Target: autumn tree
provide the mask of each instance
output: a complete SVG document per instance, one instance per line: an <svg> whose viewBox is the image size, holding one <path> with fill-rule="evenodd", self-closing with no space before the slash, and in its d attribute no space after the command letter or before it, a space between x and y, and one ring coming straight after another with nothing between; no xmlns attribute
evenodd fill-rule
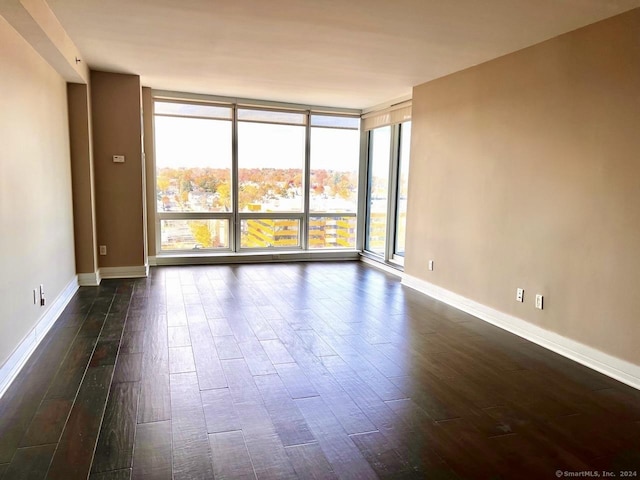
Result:
<svg viewBox="0 0 640 480"><path fill-rule="evenodd" d="M185 191L183 191L179 194L174 196L174 200L180 207L182 211L185 211L188 203L189 197L189 192Z"/></svg>
<svg viewBox="0 0 640 480"><path fill-rule="evenodd" d="M351 183L346 175L343 175L337 183L334 190L336 195L346 200L347 200L351 197L352 187Z"/></svg>
<svg viewBox="0 0 640 480"><path fill-rule="evenodd" d="M208 223L203 221L191 221L189 225L191 232L197 244L202 248L210 248L214 246L213 244L214 236Z"/></svg>
<svg viewBox="0 0 640 480"><path fill-rule="evenodd" d="M240 186L239 193L239 207L240 211L244 210L249 204L256 203L262 203L265 192L264 189L257 185L253 184L246 184Z"/></svg>
<svg viewBox="0 0 640 480"><path fill-rule="evenodd" d="M159 175L157 178L157 188L159 192L166 192L170 185L170 179L167 177L163 175Z"/></svg>
<svg viewBox="0 0 640 480"><path fill-rule="evenodd" d="M282 198L284 198L288 197L288 188L285 186L281 187L280 186L277 190L277 195Z"/></svg>
<svg viewBox="0 0 640 480"><path fill-rule="evenodd" d="M217 189L218 197L218 203L224 207L225 211L231 211L231 188L229 184L225 182L218 185Z"/></svg>
<svg viewBox="0 0 640 480"><path fill-rule="evenodd" d="M302 172L303 171L295 169L294 172L293 178L291 179L290 184L299 189L302 185Z"/></svg>
<svg viewBox="0 0 640 480"><path fill-rule="evenodd" d="M176 168L164 167L158 170L157 185L159 196L165 209L185 211L189 210L189 193L194 192L204 208L211 205L211 195L215 194L215 207L228 212L233 209L231 190L231 170L220 168ZM303 171L298 168L240 168L238 172L239 210L245 210L251 204L263 204L271 199L291 197L301 192L303 181ZM310 178L310 190L317 195L329 194L333 198L352 199L358 181L356 172L313 169ZM379 189L379 179L373 178L375 192Z"/></svg>

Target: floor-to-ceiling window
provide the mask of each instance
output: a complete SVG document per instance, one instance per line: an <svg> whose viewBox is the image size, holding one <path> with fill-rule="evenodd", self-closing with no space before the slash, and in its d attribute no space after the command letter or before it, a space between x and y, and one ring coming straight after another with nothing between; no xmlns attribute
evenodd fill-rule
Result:
<svg viewBox="0 0 640 480"><path fill-rule="evenodd" d="M324 115L311 115L310 140L310 158L308 246L312 249L324 249L355 248L357 231L358 191L358 180L360 168L360 143L359 118Z"/></svg>
<svg viewBox="0 0 640 480"><path fill-rule="evenodd" d="M386 250L387 240L388 211L390 190L390 164L389 160L391 151L391 126L383 126L370 131L369 142L368 185L367 195L368 199L366 226L366 241L365 246L366 250L383 256Z"/></svg>
<svg viewBox="0 0 640 480"><path fill-rule="evenodd" d="M161 251L230 250L232 244L233 204L231 200L232 180L232 108L225 106L189 104L165 101L155 101L156 179L156 221L159 247Z"/></svg>
<svg viewBox="0 0 640 480"><path fill-rule="evenodd" d="M405 248L406 223L408 192L408 179L410 155L411 129L411 121L400 123L399 130L400 140L399 145L398 160L395 220L395 234L393 255L397 261L399 257L404 258Z"/></svg>
<svg viewBox="0 0 640 480"><path fill-rule="evenodd" d="M237 110L238 126L238 204L240 231L240 249L270 249L275 248L298 249L303 248L302 230L305 192L303 179L305 162L306 114L298 113L240 108Z"/></svg>
<svg viewBox="0 0 640 480"><path fill-rule="evenodd" d="M156 98L154 102L155 134L155 177L157 250L159 254L259 252L264 251L355 251L357 244L358 188L360 169L360 119L358 114L267 106L244 106L232 103Z"/></svg>
<svg viewBox="0 0 640 480"><path fill-rule="evenodd" d="M411 132L411 106L406 104L397 108L365 115L364 126L367 133L367 182L365 232L364 248L366 252L383 261L402 265L404 261L407 203L408 175Z"/></svg>

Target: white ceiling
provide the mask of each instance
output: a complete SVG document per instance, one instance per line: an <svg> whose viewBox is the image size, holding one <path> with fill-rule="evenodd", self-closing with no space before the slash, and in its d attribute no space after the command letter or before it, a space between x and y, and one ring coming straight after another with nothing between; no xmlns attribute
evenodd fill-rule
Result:
<svg viewBox="0 0 640 480"><path fill-rule="evenodd" d="M92 68L140 75L143 85L162 89L318 105L364 108L410 94L413 86L483 62L639 6L639 0L214 0L47 0L53 11Z"/></svg>

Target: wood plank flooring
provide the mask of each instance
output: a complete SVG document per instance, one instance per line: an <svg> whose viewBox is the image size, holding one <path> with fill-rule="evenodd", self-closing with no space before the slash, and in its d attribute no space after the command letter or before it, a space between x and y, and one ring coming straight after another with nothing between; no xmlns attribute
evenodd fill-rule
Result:
<svg viewBox="0 0 640 480"><path fill-rule="evenodd" d="M170 267L154 267L147 279L104 281L99 288L81 288L0 402L0 479L262 479L557 478L556 472L612 472L616 477L640 475L640 392L400 285L398 279L358 262Z"/></svg>

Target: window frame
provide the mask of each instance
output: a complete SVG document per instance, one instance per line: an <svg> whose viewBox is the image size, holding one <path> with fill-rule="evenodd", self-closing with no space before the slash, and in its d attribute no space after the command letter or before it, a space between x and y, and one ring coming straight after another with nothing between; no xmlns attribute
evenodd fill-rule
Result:
<svg viewBox="0 0 640 480"><path fill-rule="evenodd" d="M158 173L157 165L153 167L153 181L155 226L156 254L181 255L203 254L232 253L235 240L234 220L233 220L235 204L232 200L231 212L160 212L157 207L157 199L159 194L157 181ZM227 248L195 248L191 250L179 249L162 249L162 220L228 220ZM232 122L231 137L233 137L234 110L232 105L215 102L200 102L188 100L181 101L173 99L157 98L153 97L153 109L154 135L155 137L155 117L186 118L219 121L227 121ZM155 102L212 106L229 108L232 116L228 119L199 116L155 113ZM232 186L232 199L235 191L233 184L233 149L232 152L231 178ZM154 152L157 152L157 142L153 138Z"/></svg>
<svg viewBox="0 0 640 480"><path fill-rule="evenodd" d="M337 116L356 118L360 122L361 112L349 109L318 108L271 102L251 101L221 97L214 97L195 94L178 94L171 92L153 91L152 96L154 131L155 136L155 116L194 118L201 119L231 121L231 212L161 212L154 204L156 257L171 256L215 255L220 254L233 256L241 254L279 252L317 253L324 252L356 252L361 249L361 205L363 164L362 159L362 141L363 131L359 122L360 144L358 163L358 200L356 212L341 213L331 212L310 212L310 177L311 117L316 115ZM303 126L305 130L305 142L302 175L303 204L301 212L239 212L239 181L238 128L239 122ZM163 249L161 225L163 220L206 220L224 220L228 221L228 248L196 248L192 250L176 249ZM242 222L251 219L295 219L299 221L299 245L261 248L242 246ZM354 248L309 248L309 229L310 217L355 217L357 228ZM203 105L231 108L231 118L227 119L175 114L155 113L155 102ZM303 114L303 123L274 122L238 119L238 110L251 110ZM157 184L158 170L155 164L152 169L153 198L158 199L158 188ZM351 128L339 127L317 126L317 128ZM154 138L154 150L157 145Z"/></svg>
<svg viewBox="0 0 640 480"><path fill-rule="evenodd" d="M364 249L368 254L388 260L388 235L390 218L389 214L391 199L391 191L392 175L390 170L391 164L390 158L392 157L394 148L394 133L393 126L386 125L373 128L367 132L367 144L368 148L367 157L366 207ZM385 243L381 253L371 250L370 239L371 217L372 213L371 209L371 198L373 186L373 170L372 166L373 154L374 132L387 128L389 129L389 152L387 156L387 196L385 234Z"/></svg>
<svg viewBox="0 0 640 480"><path fill-rule="evenodd" d="M322 248L309 248L310 226L310 217L317 217L338 218L347 217L356 217L356 236L353 248L361 251L361 227L358 221L362 215L362 202L361 200L363 163L362 158L362 138L363 134L361 122L358 122L358 128L341 127L339 126L312 125L312 116L318 116L337 117L346 115L338 115L334 113L327 113L311 112L308 119L307 145L306 184L305 192L307 199L305 206L306 221L305 236L306 239L305 250L317 252L326 251L330 251L352 250L348 247ZM360 139L357 174L357 179L356 208L354 212L336 212L310 211L310 187L311 165L311 128L319 128L345 130L358 130Z"/></svg>
<svg viewBox="0 0 640 480"><path fill-rule="evenodd" d="M401 187L401 175L402 171L401 166L407 161L410 169L410 142L408 146L409 150L404 153L402 147L407 125L409 129L410 135L412 126L410 119L398 124L398 143L396 169L396 181L394 182L396 189L394 197L395 201L394 216L393 244L391 252L391 261L404 265L405 250L401 253L398 252L398 227L400 211L399 206ZM406 236L406 219L405 221L405 238ZM407 159L403 155L403 153L408 155Z"/></svg>
<svg viewBox="0 0 640 480"><path fill-rule="evenodd" d="M408 123L411 128L411 117L388 124L380 124L365 131L366 147L366 182L364 221L363 238L363 251L366 255L383 262L402 268L404 264L404 256L396 253L398 217L398 198L400 177L401 143L402 130ZM371 208L370 203L372 183L372 170L371 166L372 154L372 140L374 130L390 127L390 141L388 161L388 178L386 219L385 246L382 253L372 251L369 246L369 235Z"/></svg>

